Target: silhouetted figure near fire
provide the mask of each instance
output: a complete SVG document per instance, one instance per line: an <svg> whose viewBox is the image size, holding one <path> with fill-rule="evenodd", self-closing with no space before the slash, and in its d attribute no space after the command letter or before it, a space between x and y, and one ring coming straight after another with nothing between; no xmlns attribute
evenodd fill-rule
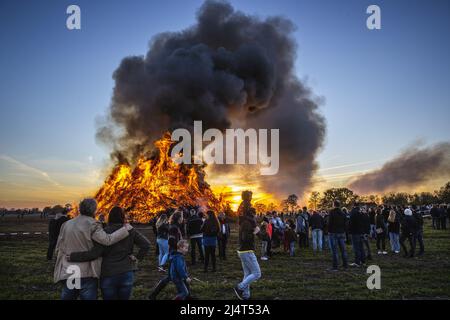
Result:
<svg viewBox="0 0 450 320"><path fill-rule="evenodd" d="M67 213L68 213L67 209L63 209L62 211L57 213L54 219L50 219L48 228L49 236L49 244L47 254L47 260L52 260L55 248L56 248L57 243L61 228L63 224L64 223L70 219L67 217Z"/></svg>
<svg viewBox="0 0 450 320"><path fill-rule="evenodd" d="M204 268L204 272L208 271L209 260L211 260L212 266L212 271L215 272L216 270L216 258L215 254L217 243L217 239L219 231L220 225L218 220L213 211L209 210L207 213L207 218L203 224L201 230L203 233L203 245L205 253Z"/></svg>
<svg viewBox="0 0 450 320"><path fill-rule="evenodd" d="M220 231L218 237L219 254L219 258L223 260L226 260L226 251L228 240L230 236L230 227L225 214L224 213L220 213L218 217L219 219L220 227Z"/></svg>
<svg viewBox="0 0 450 320"><path fill-rule="evenodd" d="M203 236L202 230L201 230L203 223L202 219L198 215L196 209L191 209L190 213L191 215L187 222L187 235L190 239L191 253L191 265L196 265L196 246L199 253L200 261L203 262L204 260L204 253L203 246L202 242Z"/></svg>
<svg viewBox="0 0 450 320"><path fill-rule="evenodd" d="M239 216L245 215L244 214L244 213L249 211L252 207L251 203L252 197L252 192L247 190L245 191L243 191L241 195L242 201L239 206L237 211L238 215Z"/></svg>

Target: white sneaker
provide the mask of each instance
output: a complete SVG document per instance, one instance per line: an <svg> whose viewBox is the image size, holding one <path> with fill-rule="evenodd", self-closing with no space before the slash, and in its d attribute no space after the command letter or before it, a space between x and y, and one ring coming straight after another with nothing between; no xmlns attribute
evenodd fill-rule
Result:
<svg viewBox="0 0 450 320"><path fill-rule="evenodd" d="M266 261L268 260L268 258L264 256L260 258L261 260Z"/></svg>
<svg viewBox="0 0 450 320"><path fill-rule="evenodd" d="M395 254L399 254L401 252L399 251L394 251Z"/></svg>
<svg viewBox="0 0 450 320"><path fill-rule="evenodd" d="M385 251L382 252L383 255L387 255L388 253Z"/></svg>
<svg viewBox="0 0 450 320"><path fill-rule="evenodd" d="M378 251L377 254L380 255L382 254L382 251Z"/></svg>

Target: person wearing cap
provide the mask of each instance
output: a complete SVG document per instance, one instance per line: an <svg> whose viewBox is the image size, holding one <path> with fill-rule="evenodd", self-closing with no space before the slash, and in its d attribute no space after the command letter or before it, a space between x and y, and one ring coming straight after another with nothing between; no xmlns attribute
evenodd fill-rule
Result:
<svg viewBox="0 0 450 320"><path fill-rule="evenodd" d="M417 230L417 222L413 215L412 210L407 207L404 211L404 217L401 222L401 227L400 244L404 253L404 257L414 257L415 249L415 237ZM404 242L407 238L410 245L410 250L409 254Z"/></svg>

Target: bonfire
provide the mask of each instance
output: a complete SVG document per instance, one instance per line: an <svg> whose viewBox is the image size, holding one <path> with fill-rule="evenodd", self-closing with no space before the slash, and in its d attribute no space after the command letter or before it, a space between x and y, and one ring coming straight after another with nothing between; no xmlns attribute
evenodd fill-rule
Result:
<svg viewBox="0 0 450 320"><path fill-rule="evenodd" d="M162 138L154 143L157 152L153 158L140 157L134 167L128 164L118 164L95 195L98 205L98 213L106 215L114 205L123 207L134 221L146 223L159 212L171 208L202 206L212 209L217 212L226 210L230 207L221 194L217 195L213 192L210 186L205 180L204 166L197 165L176 164L170 156L170 150L173 143L170 134L166 133Z"/></svg>

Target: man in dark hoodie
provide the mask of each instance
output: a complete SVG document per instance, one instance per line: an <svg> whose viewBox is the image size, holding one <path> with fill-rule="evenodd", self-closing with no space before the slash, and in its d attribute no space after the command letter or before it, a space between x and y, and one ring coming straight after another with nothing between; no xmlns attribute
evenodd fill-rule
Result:
<svg viewBox="0 0 450 320"><path fill-rule="evenodd" d="M432 225L433 229L440 229L440 212L438 206L434 204L431 209L430 212L430 214L432 218Z"/></svg>
<svg viewBox="0 0 450 320"><path fill-rule="evenodd" d="M337 199L334 203L334 208L330 211L328 221L328 228L330 243L331 250L333 261L333 265L332 270L337 272L338 268L338 247L342 257L343 263L343 267L347 269L348 262L346 250L345 245L345 233L346 217L344 213L340 207L340 203Z"/></svg>
<svg viewBox="0 0 450 320"><path fill-rule="evenodd" d="M48 228L49 240L49 244L47 254L47 260L52 260L55 248L56 248L57 242L60 232L61 228L63 224L64 223L70 219L67 216L69 209L65 208L62 211L57 213L54 219L50 219Z"/></svg>
<svg viewBox="0 0 450 320"><path fill-rule="evenodd" d="M408 208L404 210L404 216L401 222L401 227L400 244L404 253L404 257L414 257L415 249L415 235L417 231L417 222L412 213L411 209ZM409 255L407 249L404 243L407 238L410 245L410 250Z"/></svg>
<svg viewBox="0 0 450 320"><path fill-rule="evenodd" d="M351 266L359 267L365 263L365 255L363 243L363 239L362 235L364 234L364 220L358 204L355 204L350 213L349 230L349 234L351 235L352 243L353 248L355 257L354 263L351 264Z"/></svg>
<svg viewBox="0 0 450 320"><path fill-rule="evenodd" d="M416 220L417 225L415 237L413 237L413 240L418 242L419 245L419 249L418 256L420 256L424 254L424 250L423 231L423 226L424 222L423 217L421 213L416 206L413 206L412 210L414 219ZM414 242L414 247L416 247L416 245Z"/></svg>
<svg viewBox="0 0 450 320"><path fill-rule="evenodd" d="M367 251L367 260L372 260L370 248L369 239L371 231L371 224L370 211L368 212L366 208L363 208L362 213L362 218L363 228L362 226L363 233L362 238L363 236L363 244Z"/></svg>
<svg viewBox="0 0 450 320"><path fill-rule="evenodd" d="M240 300L248 300L250 297L250 284L261 277L261 271L256 256L254 252L255 248L255 234L259 233L259 228L256 223L254 215L255 215L255 209L251 207L243 212L243 215L239 216L239 245L238 254L241 261L244 273L243 280L233 289Z"/></svg>
<svg viewBox="0 0 450 320"><path fill-rule="evenodd" d="M202 219L198 215L195 209L191 209L191 215L187 222L187 235L190 239L191 253L191 264L194 265L196 264L196 245L199 251L200 261L203 262L204 260L204 252L202 243L203 235L201 230L203 223Z"/></svg>

